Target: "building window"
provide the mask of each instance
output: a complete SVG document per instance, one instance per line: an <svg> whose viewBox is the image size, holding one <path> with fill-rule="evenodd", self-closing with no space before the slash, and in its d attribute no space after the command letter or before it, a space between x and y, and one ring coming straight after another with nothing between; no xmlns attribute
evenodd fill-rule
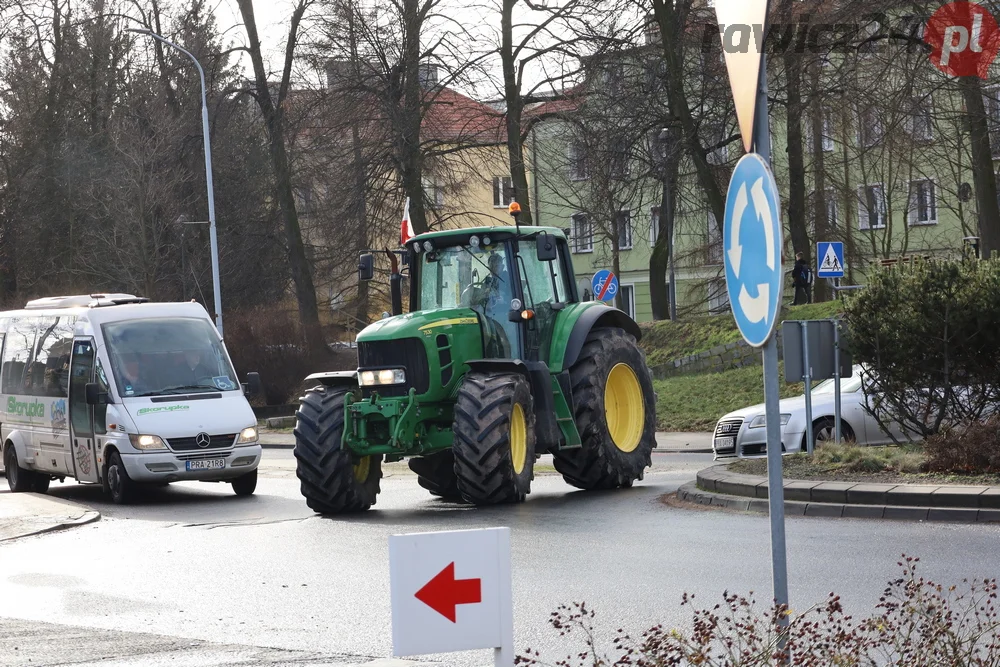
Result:
<svg viewBox="0 0 1000 667"><path fill-rule="evenodd" d="M618 246L619 250L627 250L633 248L631 215L629 211L619 211L616 217L616 224L618 235Z"/></svg>
<svg viewBox="0 0 1000 667"><path fill-rule="evenodd" d="M933 139L933 110L932 99L930 95L926 95L912 100L912 109L908 122L910 131L913 138L919 141L929 141Z"/></svg>
<svg viewBox="0 0 1000 667"><path fill-rule="evenodd" d="M859 218L859 225L861 230L880 229L886 227L886 201L883 186L879 184L862 186L858 188L859 204L858 214Z"/></svg>
<svg viewBox="0 0 1000 667"><path fill-rule="evenodd" d="M636 316L635 313L634 286L632 285L628 285L620 284L620 309L627 314L634 320Z"/></svg>
<svg viewBox="0 0 1000 667"><path fill-rule="evenodd" d="M884 136L884 129L881 116L877 108L873 106L865 106L858 114L859 118L858 137L859 143L864 147L871 147L881 142Z"/></svg>
<svg viewBox="0 0 1000 667"><path fill-rule="evenodd" d="M568 151L569 175L572 180L585 180L589 178L589 171L587 161L587 152L586 147L580 140L574 140L569 143Z"/></svg>
<svg viewBox="0 0 1000 667"><path fill-rule="evenodd" d="M443 186L437 183L436 179L429 177L424 177L422 182L425 197L428 203L431 208L441 208L444 204L444 190Z"/></svg>
<svg viewBox="0 0 1000 667"><path fill-rule="evenodd" d="M825 190L824 203L826 214L824 225L825 230L835 227L838 219L838 210L835 190L830 189ZM808 205L809 235L815 235L820 226L819 211L817 208L816 193L814 192L809 195Z"/></svg>
<svg viewBox="0 0 1000 667"><path fill-rule="evenodd" d="M910 182L910 191L908 211L908 220L911 225L937 224L937 213L936 190L934 181L929 179Z"/></svg>
<svg viewBox="0 0 1000 667"><path fill-rule="evenodd" d="M296 200L296 206L298 213L304 215L311 214L314 210L313 192L311 186L300 186L295 189Z"/></svg>
<svg viewBox="0 0 1000 667"><path fill-rule="evenodd" d="M618 179L626 177L629 173L629 143L627 137L618 137L611 141L611 149L609 169L609 173L612 178Z"/></svg>
<svg viewBox="0 0 1000 667"><path fill-rule="evenodd" d="M835 148L833 136L833 116L831 108L823 106L822 111L822 150L825 152L832 152ZM808 151L812 153L814 144L812 116L811 113L805 117L804 126L804 132L805 136L804 141Z"/></svg>
<svg viewBox="0 0 1000 667"><path fill-rule="evenodd" d="M505 208L515 200L512 178L508 176L498 176L493 178L493 202L494 208Z"/></svg>
<svg viewBox="0 0 1000 667"><path fill-rule="evenodd" d="M714 279L708 282L709 314L714 315L724 313L729 311L729 298L726 283L724 279Z"/></svg>
<svg viewBox="0 0 1000 667"><path fill-rule="evenodd" d="M724 165L728 159L728 147L725 143L725 130L722 122L711 122L707 134L708 142L706 146L706 161L711 165Z"/></svg>
<svg viewBox="0 0 1000 667"><path fill-rule="evenodd" d="M572 225L571 229L572 235L574 253L584 253L593 251L593 225L586 214L579 213L572 216Z"/></svg>
<svg viewBox="0 0 1000 667"><path fill-rule="evenodd" d="M659 215L660 211L659 207L652 207L650 211L650 247L654 247L658 239L659 227Z"/></svg>
<svg viewBox="0 0 1000 667"><path fill-rule="evenodd" d="M713 212L709 212L707 216L707 264L721 264L723 261L723 242L722 235Z"/></svg>

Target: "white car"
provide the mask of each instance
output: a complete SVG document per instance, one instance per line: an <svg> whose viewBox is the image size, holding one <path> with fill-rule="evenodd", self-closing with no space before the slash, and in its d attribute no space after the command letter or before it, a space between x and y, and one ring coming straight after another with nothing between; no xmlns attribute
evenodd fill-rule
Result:
<svg viewBox="0 0 1000 667"><path fill-rule="evenodd" d="M743 458L766 456L765 404L760 404L723 415L717 424L713 439L715 459L738 457ZM893 439L882 431L875 419L865 409L865 396L862 389L863 371L862 366L854 366L852 377L841 379L841 440L850 440L862 445L877 445L893 443ZM779 401L783 452L790 453L807 451L806 440L807 425L804 394ZM835 440L835 410L834 379L829 379L814 387L811 393L814 443ZM902 430L896 425L889 425L896 439L905 439Z"/></svg>

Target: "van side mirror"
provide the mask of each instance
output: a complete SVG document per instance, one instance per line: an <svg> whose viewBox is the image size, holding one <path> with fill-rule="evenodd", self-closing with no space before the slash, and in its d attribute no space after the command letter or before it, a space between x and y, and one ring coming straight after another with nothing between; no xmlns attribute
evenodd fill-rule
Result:
<svg viewBox="0 0 1000 667"><path fill-rule="evenodd" d="M536 244L537 260L547 262L557 260L557 251L555 239L552 235L545 233L540 233L536 238Z"/></svg>
<svg viewBox="0 0 1000 667"><path fill-rule="evenodd" d="M259 373L255 372L249 372L247 375L247 382L244 386L244 393L248 396L256 396L260 394L262 390L262 386Z"/></svg>
<svg viewBox="0 0 1000 667"><path fill-rule="evenodd" d="M360 256L359 264L358 268L359 272L359 279L363 281L369 281L373 279L374 275L374 259L372 253L365 253Z"/></svg>
<svg viewBox="0 0 1000 667"><path fill-rule="evenodd" d="M107 392L102 392L99 383L87 383L85 387L86 404L91 405L107 405L109 401Z"/></svg>

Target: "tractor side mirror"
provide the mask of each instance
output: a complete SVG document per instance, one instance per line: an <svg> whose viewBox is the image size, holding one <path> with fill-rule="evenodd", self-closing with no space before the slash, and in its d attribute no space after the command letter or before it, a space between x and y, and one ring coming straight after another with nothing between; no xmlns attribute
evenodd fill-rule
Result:
<svg viewBox="0 0 1000 667"><path fill-rule="evenodd" d="M557 259L557 252L555 240L552 235L545 233L540 233L536 239L536 245L537 259L540 261L549 262Z"/></svg>
<svg viewBox="0 0 1000 667"><path fill-rule="evenodd" d="M102 405L107 405L109 401L107 392L102 392L98 383L87 383L85 386L85 391L86 403L93 406Z"/></svg>
<svg viewBox="0 0 1000 667"><path fill-rule="evenodd" d="M374 259L372 253L365 253L360 256L358 269L359 271L359 279L363 281L369 281L373 279L374 275Z"/></svg>
<svg viewBox="0 0 1000 667"><path fill-rule="evenodd" d="M262 386L259 373L255 372L249 372L247 375L247 381L244 393L248 396L256 396L260 394L262 390Z"/></svg>

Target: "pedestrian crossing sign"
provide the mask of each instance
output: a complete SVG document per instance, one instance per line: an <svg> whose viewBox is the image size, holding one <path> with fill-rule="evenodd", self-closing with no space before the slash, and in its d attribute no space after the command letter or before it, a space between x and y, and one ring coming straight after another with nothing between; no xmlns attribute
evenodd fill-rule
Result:
<svg viewBox="0 0 1000 667"><path fill-rule="evenodd" d="M842 242L819 242L817 248L818 269L817 273L817 277L822 278L840 278L844 277L844 254Z"/></svg>

